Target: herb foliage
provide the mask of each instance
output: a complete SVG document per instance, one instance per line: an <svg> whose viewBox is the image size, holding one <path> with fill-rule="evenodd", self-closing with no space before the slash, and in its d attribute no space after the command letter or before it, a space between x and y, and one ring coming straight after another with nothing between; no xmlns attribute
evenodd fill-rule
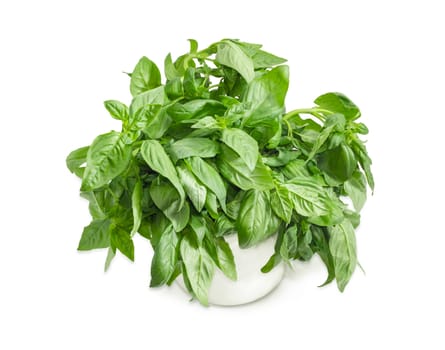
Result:
<svg viewBox="0 0 445 350"><path fill-rule="evenodd" d="M99 135L90 145L71 152L65 161L69 170L81 178L81 196L88 200L92 221L83 230L78 249L85 250L108 248L105 269L109 266L117 251L134 261L133 236L138 233L151 241L154 252L151 268L151 287L170 284L181 274L190 293L204 305L208 304L208 291L215 269L219 269L229 278L236 280L237 276L233 254L224 237L229 234L238 234L240 247L247 249L272 236L276 237L275 252L261 270L266 273L282 261L307 260L317 253L326 265L328 273L326 284L336 279L339 290L343 291L357 266L355 232L367 194L367 186L374 189L370 158L359 134L367 134L368 130L364 124L357 121L361 114L357 106L342 93L328 93L316 98L314 107L285 112L285 99L289 82L289 68L283 64L286 60L262 50L260 45L225 39L199 51L196 40L190 40L190 51L174 61L169 53L163 66L166 79L163 84L159 67L146 57L140 59L130 76L130 91L133 98L129 106L114 100L104 101L105 108L113 118L122 122L122 129ZM346 196L351 199L354 211L343 202Z"/></svg>

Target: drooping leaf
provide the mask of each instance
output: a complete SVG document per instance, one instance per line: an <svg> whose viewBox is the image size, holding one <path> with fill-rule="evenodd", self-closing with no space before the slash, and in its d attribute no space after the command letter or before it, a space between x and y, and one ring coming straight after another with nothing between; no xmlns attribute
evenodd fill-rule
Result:
<svg viewBox="0 0 445 350"><path fill-rule="evenodd" d="M134 262L134 246L133 241L130 235L130 232L128 232L122 228L116 225L111 225L110 237L111 247L117 249L129 259Z"/></svg>
<svg viewBox="0 0 445 350"><path fill-rule="evenodd" d="M169 281L175 270L177 258L177 247L179 240L178 236L172 226L169 226L162 234L159 241L155 247L151 267L151 278L150 287L154 287L163 285Z"/></svg>
<svg viewBox="0 0 445 350"><path fill-rule="evenodd" d="M269 199L268 192L257 190L248 190L246 193L242 201L236 225L238 233L239 245L242 248L247 248L255 245L266 239L275 232L270 232L268 227L271 214L272 214Z"/></svg>
<svg viewBox="0 0 445 350"><path fill-rule="evenodd" d="M203 246L199 245L193 237L192 235L185 235L181 241L180 250L181 257L184 264L188 280L193 293L200 303L206 306L208 305L208 291L214 275L214 264L211 258Z"/></svg>
<svg viewBox="0 0 445 350"><path fill-rule="evenodd" d="M344 189L346 193L351 199L353 203L355 210L359 212L363 207L363 206L366 201L367 194L366 189L366 181L364 175L359 171L355 171L352 175L352 177L344 183Z"/></svg>
<svg viewBox="0 0 445 350"><path fill-rule="evenodd" d="M188 167L199 180L203 184L215 194L223 210L226 211L226 188L222 179L218 172L210 165L206 161L199 157L192 157L186 160Z"/></svg>
<svg viewBox="0 0 445 350"><path fill-rule="evenodd" d="M181 231L188 225L190 214L190 208L187 202L183 202L175 188L168 182L163 182L158 180L153 181L150 187L150 195L154 203L172 223L176 233Z"/></svg>
<svg viewBox="0 0 445 350"><path fill-rule="evenodd" d="M160 143L155 140L147 140L142 143L141 150L141 154L144 159L153 171L155 171L170 181L177 191L181 199L181 204L179 209L181 208L184 202L185 198L185 193L183 188L178 177L176 170L171 160Z"/></svg>
<svg viewBox="0 0 445 350"><path fill-rule="evenodd" d="M134 235L138 230L141 224L142 220L142 183L139 179L135 185L133 190L132 197L132 203L133 223L133 227L130 235Z"/></svg>
<svg viewBox="0 0 445 350"><path fill-rule="evenodd" d="M356 244L354 229L349 220L344 220L341 224L333 226L329 231L330 233L329 247L332 255L335 269L335 274L339 290L343 292L353 273L357 265Z"/></svg>
<svg viewBox="0 0 445 350"><path fill-rule="evenodd" d="M207 192L206 187L199 183L198 181L191 171L184 165L177 166L177 170L179 177L187 195L198 212L201 212L205 204L206 200Z"/></svg>
<svg viewBox="0 0 445 350"><path fill-rule="evenodd" d="M290 222L293 209L293 203L289 191L286 187L282 186L277 186L275 190L271 194L271 205L273 210L277 216L285 222L288 223Z"/></svg>

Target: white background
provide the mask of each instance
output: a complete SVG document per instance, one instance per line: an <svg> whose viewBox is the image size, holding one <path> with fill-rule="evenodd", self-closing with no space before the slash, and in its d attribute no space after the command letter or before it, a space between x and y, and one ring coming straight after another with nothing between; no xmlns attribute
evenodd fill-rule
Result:
<svg viewBox="0 0 445 350"><path fill-rule="evenodd" d="M0 2L0 153L1 157L0 290L0 349L195 349L262 348L359 349L444 349L444 243L443 131L444 109L444 21L440 1L219 1L16 1ZM344 294L339 293L334 285L317 289L327 274L318 260L298 265L273 294L256 303L236 308L202 307L175 288L148 289L151 252L148 242L137 239L135 264L119 255L108 274L102 272L106 252L78 253L76 247L83 227L88 223L87 203L78 197L79 181L65 169L64 158L72 149L89 144L96 135L119 127L101 105L105 99L130 100L128 77L121 71L130 71L143 54L161 65L168 51L177 56L188 50L187 38L197 38L203 47L226 36L264 44L265 49L288 59L291 70L291 86L287 101L288 108L311 106L314 98L327 91L342 91L357 103L370 130L368 148L374 162L376 189L362 213L362 225L357 234L359 258L367 273L365 277L358 269Z"/></svg>

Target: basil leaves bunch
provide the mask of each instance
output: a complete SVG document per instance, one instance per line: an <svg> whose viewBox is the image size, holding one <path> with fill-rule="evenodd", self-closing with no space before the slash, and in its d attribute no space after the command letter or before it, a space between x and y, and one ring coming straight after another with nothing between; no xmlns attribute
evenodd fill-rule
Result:
<svg viewBox="0 0 445 350"><path fill-rule="evenodd" d="M129 106L114 100L104 101L110 116L122 122L122 129L99 135L90 145L71 152L66 160L69 170L81 178L81 196L88 200L92 221L83 231L78 250L108 248L106 270L118 251L130 259L134 259L133 235L139 234L151 241L154 252L151 268L151 286L169 285L181 274L190 293L204 305L208 304L207 294L215 269L220 269L229 279L238 279L232 252L224 236L237 233L240 247L247 249L272 236L276 237L275 252L261 270L266 273L282 261L307 260L317 253L326 265L329 274L325 284L336 279L338 288L343 291L357 265L355 229L360 223L359 213L366 200L367 186L374 187L370 160L365 146L357 135L368 133L366 126L358 121L361 112L347 97L339 93L327 93L317 98L313 108L285 112L285 101L289 80L289 71L284 59L263 51L260 45L233 40L223 40L199 51L196 40L190 40L190 51L173 61L170 54L164 59L165 80L156 64L146 57L140 59L130 76L130 90L133 97ZM343 203L346 197L350 197L352 208Z"/></svg>

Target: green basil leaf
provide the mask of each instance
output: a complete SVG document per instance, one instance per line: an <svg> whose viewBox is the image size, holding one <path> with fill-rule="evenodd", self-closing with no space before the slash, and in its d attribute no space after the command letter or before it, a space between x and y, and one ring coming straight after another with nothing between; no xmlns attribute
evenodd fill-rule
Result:
<svg viewBox="0 0 445 350"><path fill-rule="evenodd" d="M206 201L205 205L206 209L211 217L216 220L219 216L218 209L217 198L215 194L209 190L207 192Z"/></svg>
<svg viewBox="0 0 445 350"><path fill-rule="evenodd" d="M110 246L110 227L111 221L108 219L97 219L92 221L89 225L84 228L78 247L78 250L82 251L95 249L106 248Z"/></svg>
<svg viewBox="0 0 445 350"><path fill-rule="evenodd" d="M161 85L161 77L160 72L155 63L150 60L146 57L142 57L137 64L133 71L131 75L130 90L132 96L135 96L152 89L157 87Z"/></svg>
<svg viewBox="0 0 445 350"><path fill-rule="evenodd" d="M162 234L159 241L155 247L155 251L152 259L151 268L151 278L150 287L154 287L164 285L169 281L175 270L177 259L177 247L179 240L178 236L172 226L169 226Z"/></svg>
<svg viewBox="0 0 445 350"><path fill-rule="evenodd" d="M214 264L211 258L205 249L196 242L192 235L185 235L181 241L180 246L180 252L185 269L187 278L193 293L200 303L206 306L208 305L208 293L214 274Z"/></svg>
<svg viewBox="0 0 445 350"><path fill-rule="evenodd" d="M317 139L316 139L311 151L308 156L307 161L311 160L319 150L324 144L333 131L337 129L344 129L346 120L342 114L330 114L327 118L324 126L322 130L318 135Z"/></svg>
<svg viewBox="0 0 445 350"><path fill-rule="evenodd" d="M374 191L374 180L373 175L371 171L371 166L372 162L370 157L369 157L367 152L366 147L360 140L354 140L351 145L352 148L356 157L357 157L361 167L365 173L367 181L372 191L373 189Z"/></svg>
<svg viewBox="0 0 445 350"><path fill-rule="evenodd" d="M167 79L168 80L173 80L179 77L181 77L181 75L177 70L173 63L172 58L170 52L166 57L164 61L164 72Z"/></svg>
<svg viewBox="0 0 445 350"><path fill-rule="evenodd" d="M198 240L198 244L202 242L206 234L207 230L207 228L205 220L202 216L198 216L192 215L190 220L189 225L196 236Z"/></svg>
<svg viewBox="0 0 445 350"><path fill-rule="evenodd" d="M187 194L193 205L198 212L201 212L206 202L207 191L205 186L199 183L193 174L187 167L181 165L177 167L177 171L179 175L182 184Z"/></svg>
<svg viewBox="0 0 445 350"><path fill-rule="evenodd" d="M238 277L234 258L233 253L230 247L224 239L222 237L215 239L217 259L217 264L221 271L231 280L236 281Z"/></svg>
<svg viewBox="0 0 445 350"><path fill-rule="evenodd" d="M283 63L287 61L286 59L279 57L267 52L261 50L262 45L243 42L233 40L235 44L239 45L244 52L251 58L254 64L255 69L265 68L269 68Z"/></svg>
<svg viewBox="0 0 445 350"><path fill-rule="evenodd" d="M201 119L197 122L191 126L191 128L198 129L221 129L221 127L216 119L210 116L208 116Z"/></svg>
<svg viewBox="0 0 445 350"><path fill-rule="evenodd" d="M282 259L280 255L281 254L274 253L269 259L266 263L261 269L261 272L266 273L270 272L272 269L280 263L281 263Z"/></svg>
<svg viewBox="0 0 445 350"><path fill-rule="evenodd" d="M298 229L296 225L288 227L286 231L284 232L279 252L283 260L289 262L290 259L296 259L298 252L298 239L297 235Z"/></svg>
<svg viewBox="0 0 445 350"><path fill-rule="evenodd" d="M135 185L133 190L132 197L132 201L133 223L133 227L131 233L131 235L133 235L138 231L142 221L142 184L140 180L138 180Z"/></svg>
<svg viewBox="0 0 445 350"><path fill-rule="evenodd" d="M177 141L173 143L170 147L170 151L172 158L176 160L181 159L192 157L210 158L215 156L219 151L219 147L218 143L210 139L206 138L201 138L198 137L194 138L185 138Z"/></svg>
<svg viewBox="0 0 445 350"><path fill-rule="evenodd" d="M127 169L131 159L131 145L125 144L119 132L112 131L108 133L100 135L94 140L87 153L87 163L83 178L81 189L83 191L90 191L104 186L117 176Z"/></svg>
<svg viewBox="0 0 445 350"><path fill-rule="evenodd" d="M128 120L129 112L128 107L124 104L116 100L108 100L104 102L104 105L107 110L113 118L119 120L123 121L127 121Z"/></svg>
<svg viewBox="0 0 445 350"><path fill-rule="evenodd" d="M158 180L153 181L150 187L150 195L154 203L172 223L175 231L180 232L186 227L189 221L190 213L190 208L187 202L183 202L175 188L169 182L162 182Z"/></svg>
<svg viewBox="0 0 445 350"><path fill-rule="evenodd" d="M342 183L349 179L351 177L357 166L357 162L353 152L351 148L347 145L343 143L338 147L324 152L319 155L318 160L318 167L333 179Z"/></svg>
<svg viewBox="0 0 445 350"><path fill-rule="evenodd" d="M110 234L110 239L111 247L115 249L117 248L119 251L132 261L134 261L134 246L132 238L131 240L130 232L128 232L122 228L116 225L112 224Z"/></svg>
<svg viewBox="0 0 445 350"><path fill-rule="evenodd" d="M239 155L226 146L222 145L221 148L221 153L217 159L217 163L220 173L230 182L236 186L244 190L254 189L261 190L265 190L272 189L274 186L273 179L271 175L271 171L263 164L260 156L258 159L255 167L253 171L250 171L246 164Z"/></svg>
<svg viewBox="0 0 445 350"><path fill-rule="evenodd" d="M244 52L239 46L234 43L230 41L221 41L218 45L216 57L216 61L221 64L225 66L229 67L235 70L248 82L252 81L255 77L254 67L252 59L247 55Z"/></svg>
<svg viewBox="0 0 445 350"><path fill-rule="evenodd" d="M157 139L161 138L168 129L171 124L172 120L167 114L165 109L161 105L155 104L148 104L135 112L130 114L129 121L127 126L127 130L134 133L133 141L135 141L139 136L141 132L145 133L148 137L153 139Z"/></svg>
<svg viewBox="0 0 445 350"><path fill-rule="evenodd" d="M320 287L324 286L332 282L335 278L335 269L332 255L329 249L329 244L328 237L320 227L315 226L311 226L312 238L313 238L312 243L313 248L315 252L319 255L326 267L328 272L328 276L326 280Z"/></svg>
<svg viewBox="0 0 445 350"><path fill-rule="evenodd" d="M244 96L242 101L249 104L250 106L249 110L245 113L244 125L251 127L258 125L265 119L272 118L276 118L276 116L282 114L284 110L284 101L288 89L289 79L289 70L287 66L279 66L251 81Z"/></svg>
<svg viewBox="0 0 445 350"><path fill-rule="evenodd" d="M66 165L70 172L81 178L82 178L84 173L85 167L81 167L86 163L87 159L87 154L90 146L86 146L75 150L70 153L66 159Z"/></svg>
<svg viewBox="0 0 445 350"><path fill-rule="evenodd" d="M158 87L140 94L134 97L130 105L129 112L130 116L135 114L138 110L148 105L163 105L168 103L168 98L166 94L165 88L163 85Z"/></svg>
<svg viewBox="0 0 445 350"><path fill-rule="evenodd" d="M353 273L357 265L356 244L354 229L349 220L344 220L341 224L333 226L329 231L330 235L329 247L332 255L335 269L335 274L339 290L343 292Z"/></svg>
<svg viewBox="0 0 445 350"><path fill-rule="evenodd" d="M154 140L147 140L142 143L141 150L141 154L145 161L150 167L150 168L169 180L173 185L176 189L181 199L181 204L179 209L181 208L184 202L185 198L185 193L183 188L180 182L175 168L172 162L162 146L158 141Z"/></svg>
<svg viewBox="0 0 445 350"><path fill-rule="evenodd" d="M290 196L289 190L285 187L281 186L277 186L275 191L271 192L271 205L273 210L277 216L287 223L290 223L291 218L293 209L293 203Z"/></svg>
<svg viewBox="0 0 445 350"><path fill-rule="evenodd" d="M218 199L222 209L226 212L226 188L222 179L218 172L214 168L201 158L197 157L192 157L186 160L188 167L198 179L198 180L214 193Z"/></svg>
<svg viewBox="0 0 445 350"><path fill-rule="evenodd" d="M363 175L360 171L355 171L352 175L352 177L344 183L344 189L346 193L351 199L353 204L356 211L360 212L363 206L366 201L367 194L366 189L366 181Z"/></svg>
<svg viewBox="0 0 445 350"><path fill-rule="evenodd" d="M114 249L110 247L108 250L106 259L104 267L104 271L106 272L109 269L110 265L116 254L115 249Z"/></svg>
<svg viewBox="0 0 445 350"><path fill-rule="evenodd" d="M258 145L257 141L244 131L240 129L231 128L227 128L222 131L221 140L223 142L240 156L240 157L246 164L249 170L252 171L255 169L258 159L259 154L258 149Z"/></svg>
<svg viewBox="0 0 445 350"><path fill-rule="evenodd" d="M347 120L354 120L360 117L360 112L357 106L348 98L344 95L340 93L336 92L330 92L332 93L327 93L318 97L314 102L316 104L322 108L332 111L334 113L339 113L344 115Z"/></svg>
<svg viewBox="0 0 445 350"><path fill-rule="evenodd" d="M269 231L268 227L271 214L272 214L269 200L268 191L250 190L246 192L246 193L242 201L236 225L238 232L239 246L242 248L247 248L256 245L267 238L274 233Z"/></svg>
<svg viewBox="0 0 445 350"><path fill-rule="evenodd" d="M329 213L329 209L327 204L325 198L321 197L318 190L307 186L302 184L300 185L294 183L282 184L289 192L292 203L293 201L293 206L296 212L301 215L306 217L319 216L325 215Z"/></svg>
<svg viewBox="0 0 445 350"><path fill-rule="evenodd" d="M179 122L186 120L194 119L200 119L207 116L224 115L226 108L221 102L215 100L207 99L196 99L191 101L190 101L183 104L179 103L174 104L168 108L168 114L174 121Z"/></svg>

